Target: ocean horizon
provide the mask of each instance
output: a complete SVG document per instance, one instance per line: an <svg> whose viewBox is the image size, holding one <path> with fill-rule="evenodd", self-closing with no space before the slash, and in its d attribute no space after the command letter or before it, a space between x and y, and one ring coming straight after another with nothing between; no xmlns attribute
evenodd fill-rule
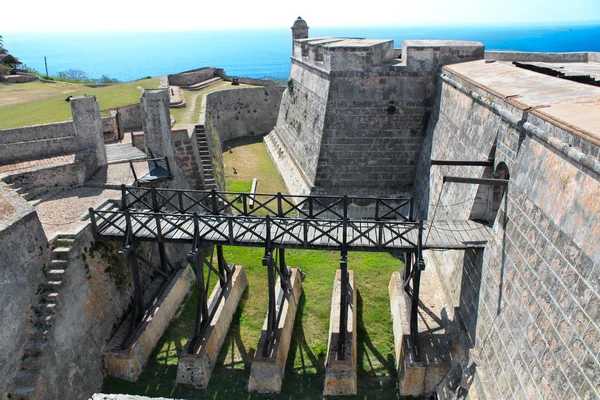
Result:
<svg viewBox="0 0 600 400"><path fill-rule="evenodd" d="M71 69L84 71L89 78L99 78L103 75L123 81L130 81L149 76L160 76L208 66L223 68L229 75L257 78L288 79L292 42L290 28L256 29L204 31L144 32L80 32L1 32L5 47L25 65L45 74L44 56L46 57L50 76ZM600 23L590 24L564 24L549 26L538 25L522 26L448 26L354 27L310 28L310 37L332 36L337 37L362 37L372 39L393 39L395 48L401 47L402 40L419 39L469 40L482 42L487 50L546 52L600 51Z"/></svg>

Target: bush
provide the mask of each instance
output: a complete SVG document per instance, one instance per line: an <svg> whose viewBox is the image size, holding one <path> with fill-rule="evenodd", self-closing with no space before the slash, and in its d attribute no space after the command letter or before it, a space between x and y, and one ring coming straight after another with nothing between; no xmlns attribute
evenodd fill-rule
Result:
<svg viewBox="0 0 600 400"><path fill-rule="evenodd" d="M6 75L10 75L13 68L7 65L0 65L0 76Z"/></svg>

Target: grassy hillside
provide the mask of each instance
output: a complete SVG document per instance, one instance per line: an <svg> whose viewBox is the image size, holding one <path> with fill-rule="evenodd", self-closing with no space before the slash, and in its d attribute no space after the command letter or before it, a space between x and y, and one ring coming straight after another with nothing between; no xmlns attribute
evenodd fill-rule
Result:
<svg viewBox="0 0 600 400"><path fill-rule="evenodd" d="M92 88L81 85L62 83L53 83L33 82L21 84L0 84L0 129L63 121L72 119L69 103L64 100L69 96L95 95L99 102L101 110L117 107L138 102L143 89L159 87L159 78L150 78L99 88Z"/></svg>

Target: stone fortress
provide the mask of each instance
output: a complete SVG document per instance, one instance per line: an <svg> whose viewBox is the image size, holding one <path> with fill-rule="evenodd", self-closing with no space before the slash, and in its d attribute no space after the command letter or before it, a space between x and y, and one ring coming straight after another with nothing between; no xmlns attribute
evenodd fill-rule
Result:
<svg viewBox="0 0 600 400"><path fill-rule="evenodd" d="M291 194L413 196L417 221L478 221L492 228L486 247L463 250L425 250L421 281L420 328L417 344L409 334L411 299L402 286L406 277L399 272L392 275L389 287L400 395L426 396L435 392L446 398L600 398L600 179L600 53L527 53L486 51L479 42L409 40L396 50L392 41L351 38L308 38L308 24L299 18L293 25L293 50L289 82L284 91L272 86L215 93L208 96L199 126L173 126L169 114L169 87L188 86L227 76L222 70L204 69L170 76L162 89L145 91L141 104L120 113L121 128L133 131L132 142L169 158L174 178L169 187L184 189L224 189L221 141L254 133L268 133L263 139ZM100 118L96 99L89 97L72 100L73 122L1 131L0 229L2 262L0 269L0 297L6 305L0 312L0 390L15 398L88 398L102 386L102 356L106 359L112 334L127 313L133 291L130 275L115 266L119 243L97 245L86 218L59 227L44 211L52 208L79 218L90 207L111 207L120 197L119 185L133 183L118 161L133 160L139 169L147 165L131 149L104 144L104 132L111 123ZM165 308L178 306L194 278L188 268L180 271L164 301ZM133 355L134 363L116 365L124 375L139 375L144 355ZM166 245L166 253L173 264L186 258L177 245ZM147 328L154 344L167 326ZM149 245L140 247L150 260L158 258L157 249ZM427 355L427 342L432 349L431 358L414 358L415 348ZM168 325L166 313L155 316L159 324ZM152 276L141 276L145 285L152 285Z"/></svg>

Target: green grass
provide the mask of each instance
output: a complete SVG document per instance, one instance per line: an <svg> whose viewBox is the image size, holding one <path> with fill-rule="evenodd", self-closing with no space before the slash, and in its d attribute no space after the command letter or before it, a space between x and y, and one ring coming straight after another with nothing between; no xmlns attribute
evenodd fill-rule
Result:
<svg viewBox="0 0 600 400"><path fill-rule="evenodd" d="M69 103L64 100L69 96L95 95L99 103L101 110L122 106L139 102L142 92L140 88L155 88L159 86L159 78L152 78L99 88L92 88L81 85L61 83L48 83L34 82L22 84L0 85L0 96L8 101L0 101L0 129L64 121L72 119Z"/></svg>
<svg viewBox="0 0 600 400"><path fill-rule="evenodd" d="M184 348L193 326L197 292L193 292L186 300L182 314L177 317L163 336L149 360L148 365L136 384L107 377L102 389L103 393L122 393L180 398L243 399L314 399L322 397L333 281L339 265L340 253L326 251L286 250L286 261L289 266L300 268L306 275L303 281L303 291L299 301L281 395L268 395L248 394L246 389L252 361L266 313L268 300L266 271L261 262L264 252L262 248L236 247L224 247L226 261L244 266L250 284L241 301L218 358L214 372L207 390L195 390L190 387L175 385L178 355ZM357 302L359 394L348 399L376 398L381 399L397 399L392 325L388 292L388 285L392 272L403 268L402 261L387 253L371 253L349 252L348 267L354 270L358 295ZM284 191L284 186L261 141L247 139L230 143L234 153L223 153L227 173L234 164L240 173L227 175L227 188L233 191L249 191L252 177L258 177L260 191L269 192Z"/></svg>

